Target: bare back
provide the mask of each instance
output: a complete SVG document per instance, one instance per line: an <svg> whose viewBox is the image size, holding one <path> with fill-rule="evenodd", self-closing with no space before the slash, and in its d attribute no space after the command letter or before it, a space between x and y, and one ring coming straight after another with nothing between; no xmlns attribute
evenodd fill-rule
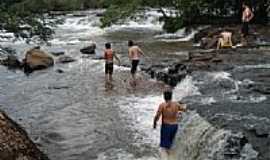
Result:
<svg viewBox="0 0 270 160"><path fill-rule="evenodd" d="M132 60L139 60L141 56L143 53L139 47L137 46L133 46L131 47L130 47L128 51L129 53L129 58Z"/></svg>
<svg viewBox="0 0 270 160"><path fill-rule="evenodd" d="M230 32L223 32L221 33L224 43L223 41L224 45L232 45L231 36L232 38L232 33Z"/></svg>

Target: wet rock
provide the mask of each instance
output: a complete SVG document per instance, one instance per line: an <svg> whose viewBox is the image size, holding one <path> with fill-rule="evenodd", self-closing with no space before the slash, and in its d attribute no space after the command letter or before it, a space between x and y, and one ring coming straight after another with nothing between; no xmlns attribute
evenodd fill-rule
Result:
<svg viewBox="0 0 270 160"><path fill-rule="evenodd" d="M270 130L267 126L263 125L258 125L254 126L250 128L248 128L249 131L253 133L254 133L255 136L261 138L267 138L269 136Z"/></svg>
<svg viewBox="0 0 270 160"><path fill-rule="evenodd" d="M58 58L58 62L61 63L68 63L76 61L77 60L69 56L62 56Z"/></svg>
<svg viewBox="0 0 270 160"><path fill-rule="evenodd" d="M3 160L49 160L49 158L37 148L37 147L31 140L28 136L25 130L21 127L15 122L11 119L2 111L0 111L0 159Z"/></svg>
<svg viewBox="0 0 270 160"><path fill-rule="evenodd" d="M270 85L268 84L263 83L259 84L254 84L253 89L252 90L257 92L263 94L269 95L270 93Z"/></svg>
<svg viewBox="0 0 270 160"><path fill-rule="evenodd" d="M71 87L64 85L56 85L54 86L49 86L48 89L53 90L67 89Z"/></svg>
<svg viewBox="0 0 270 160"><path fill-rule="evenodd" d="M64 73L64 70L60 69L57 69L56 72L59 73Z"/></svg>
<svg viewBox="0 0 270 160"><path fill-rule="evenodd" d="M150 74L151 78L155 78L159 81L162 81L167 84L171 86L176 86L178 82L180 82L187 74L187 69L186 65L179 63L175 63L173 64L172 64L168 67L167 68L168 64L158 64L150 66L148 66L143 69L146 73Z"/></svg>
<svg viewBox="0 0 270 160"><path fill-rule="evenodd" d="M224 129L220 129L215 127L203 118L199 116L196 112L190 111L183 114L182 120L179 125L179 130L176 135L175 139L175 143L173 149L173 154L179 159L188 160L192 160L196 159L201 160L233 160L240 160L247 159L251 157L257 159L258 154L252 147L248 142L247 137L240 132L238 133L233 133ZM246 151L249 151L251 154L247 158Z"/></svg>
<svg viewBox="0 0 270 160"><path fill-rule="evenodd" d="M21 68L22 66L22 64L21 63L15 55L8 55L8 56L7 58L0 61L0 64L8 67L9 68L15 69L17 68Z"/></svg>
<svg viewBox="0 0 270 160"><path fill-rule="evenodd" d="M31 72L35 70L45 69L54 65L54 61L52 57L50 55L43 51L39 49L33 48L35 49L30 49L30 50L26 52L25 58L23 64L24 62L24 71L27 72Z"/></svg>
<svg viewBox="0 0 270 160"><path fill-rule="evenodd" d="M83 54L95 54L96 45L97 44L93 43L88 46L84 48L80 49L80 52Z"/></svg>
<svg viewBox="0 0 270 160"><path fill-rule="evenodd" d="M50 53L55 56L60 56L65 54L65 52L63 51L54 51Z"/></svg>
<svg viewBox="0 0 270 160"><path fill-rule="evenodd" d="M247 138L241 133L236 133L238 134L234 134L227 139L225 147L224 156L230 158L240 157L241 151L242 149L248 142Z"/></svg>
<svg viewBox="0 0 270 160"><path fill-rule="evenodd" d="M0 45L0 56L2 54L11 55L15 55L16 54L16 50L10 47L1 47Z"/></svg>

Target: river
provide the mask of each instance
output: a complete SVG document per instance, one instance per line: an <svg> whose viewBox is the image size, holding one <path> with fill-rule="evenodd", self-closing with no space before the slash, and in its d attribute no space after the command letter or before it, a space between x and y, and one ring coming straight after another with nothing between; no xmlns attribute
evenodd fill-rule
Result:
<svg viewBox="0 0 270 160"><path fill-rule="evenodd" d="M28 76L20 71L11 71L0 65L0 108L4 110L15 120L24 127L34 141L53 160L153 160L158 159L159 129L152 130L152 120L159 103L163 102L162 93L163 85L142 72L139 72L139 85L135 88L131 87L128 82L130 78L128 67L121 67L115 66L113 88L106 88L104 84L104 61L95 59L91 56L83 56L78 50L94 41L97 45L96 56L102 55L105 42L111 42L114 49L123 61L127 61L127 41L131 39L137 42L147 55L142 64L152 63L164 59L173 59L178 56L184 55L187 51L192 50L193 44L187 41L197 32L193 30L186 36L182 29L175 34L165 34L162 28L162 23L158 21L160 14L155 11L148 11L136 21L131 20L124 24L118 25L103 29L99 28L99 17L95 14L101 11L95 10L83 12L83 16L66 15L58 18L65 18L64 23L58 26L50 46L41 45L42 49L49 52L58 50L65 51L65 54L75 58L76 62L65 64L58 63L52 68L32 73ZM186 98L186 102L207 105L219 102L236 100L234 96L239 94L239 81L233 79L230 73L224 72L200 72L188 76L175 87L174 94L174 99L179 100ZM184 117L184 127L198 123L198 132L212 125L201 119L195 112L188 112ZM216 129L210 133L215 137L209 150L219 149L217 145L223 143L226 136L232 134L226 130ZM21 40L14 43L7 39L2 45L15 48L19 57L23 56L24 52L36 44L25 45ZM229 87L220 92L220 88L214 88L210 90L205 89L205 93L201 93L200 89L223 80ZM258 94L243 98L247 103L264 102L268 97ZM198 141L198 134L194 133L184 134L193 136L193 141ZM254 152L249 158L256 158L257 154L251 147L246 150ZM188 141L181 140L179 144L187 145ZM65 73L57 73L59 68ZM199 152L204 151L199 149L193 149ZM181 150L186 150L184 145ZM185 155L181 158L186 160Z"/></svg>

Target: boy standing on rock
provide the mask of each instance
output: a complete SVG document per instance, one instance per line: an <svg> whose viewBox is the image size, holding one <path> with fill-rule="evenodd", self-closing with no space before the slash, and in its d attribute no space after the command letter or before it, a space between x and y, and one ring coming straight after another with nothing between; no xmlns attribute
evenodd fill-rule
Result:
<svg viewBox="0 0 270 160"><path fill-rule="evenodd" d="M113 66L113 58L115 57L117 60L120 66L120 59L119 59L111 48L111 44L110 43L106 43L105 46L104 56L105 62L105 69L106 83L108 83L112 82Z"/></svg>
<svg viewBox="0 0 270 160"><path fill-rule="evenodd" d="M128 43L128 48L129 46L128 52L129 58L131 62L132 65L131 70L132 79L134 84L136 84L136 75L137 67L139 63L140 59L141 56L145 56L144 55L143 51L137 46L133 44L135 43L131 40L129 40Z"/></svg>
<svg viewBox="0 0 270 160"><path fill-rule="evenodd" d="M176 134L177 133L178 125L177 121L179 113L180 112L184 112L187 110L185 104L181 104L172 101L172 91L165 91L164 94L164 100L166 101L160 104L157 112L156 113L155 118L154 116L153 127L155 130L157 123L161 115L162 119L162 122L160 136L160 144L162 156L163 155L167 157L170 155L170 150Z"/></svg>
<svg viewBox="0 0 270 160"><path fill-rule="evenodd" d="M249 22L253 19L254 15L250 8L247 4L243 3L242 6L243 10L242 15L242 29L241 29L243 41L244 39L246 42L246 37L248 36L249 32Z"/></svg>

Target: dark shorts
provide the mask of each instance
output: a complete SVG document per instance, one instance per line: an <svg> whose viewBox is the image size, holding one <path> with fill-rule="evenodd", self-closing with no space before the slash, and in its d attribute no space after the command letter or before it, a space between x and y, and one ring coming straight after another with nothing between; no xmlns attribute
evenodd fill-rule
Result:
<svg viewBox="0 0 270 160"><path fill-rule="evenodd" d="M160 143L160 147L168 149L170 149L173 143L173 141L177 132L178 128L178 124L162 124L161 127L161 132Z"/></svg>
<svg viewBox="0 0 270 160"><path fill-rule="evenodd" d="M138 64L139 64L139 60L132 60L131 74L135 74L136 73Z"/></svg>
<svg viewBox="0 0 270 160"><path fill-rule="evenodd" d="M249 25L248 27L249 23L247 22L243 22L242 26L242 30L241 31L244 36L247 36L249 32Z"/></svg>
<svg viewBox="0 0 270 160"><path fill-rule="evenodd" d="M113 74L113 63L105 63L105 74Z"/></svg>

